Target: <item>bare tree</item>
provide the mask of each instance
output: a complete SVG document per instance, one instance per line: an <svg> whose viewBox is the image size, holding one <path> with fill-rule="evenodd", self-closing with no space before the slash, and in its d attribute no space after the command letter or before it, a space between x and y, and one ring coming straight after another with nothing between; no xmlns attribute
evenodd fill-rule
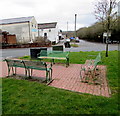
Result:
<svg viewBox="0 0 120 116"><path fill-rule="evenodd" d="M114 9L115 9L117 5L116 0L99 0L97 4L95 4L95 13L94 11L96 19L102 23L103 27L103 31L106 31L107 32L106 43L106 57L108 57L108 36L112 28L112 27L117 20L116 21L117 17L116 19L117 13Z"/></svg>

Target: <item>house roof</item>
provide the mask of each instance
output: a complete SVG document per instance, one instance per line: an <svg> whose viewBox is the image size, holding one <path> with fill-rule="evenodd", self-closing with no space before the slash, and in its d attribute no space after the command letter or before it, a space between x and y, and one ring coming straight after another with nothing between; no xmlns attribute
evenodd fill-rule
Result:
<svg viewBox="0 0 120 116"><path fill-rule="evenodd" d="M35 16L30 16L28 17L24 17L16 18L4 19L0 20L0 24L5 25L3 24L8 24L21 23L31 21L31 19Z"/></svg>
<svg viewBox="0 0 120 116"><path fill-rule="evenodd" d="M38 29L44 29L55 28L57 24L57 22L54 22L50 23L44 23L38 24Z"/></svg>

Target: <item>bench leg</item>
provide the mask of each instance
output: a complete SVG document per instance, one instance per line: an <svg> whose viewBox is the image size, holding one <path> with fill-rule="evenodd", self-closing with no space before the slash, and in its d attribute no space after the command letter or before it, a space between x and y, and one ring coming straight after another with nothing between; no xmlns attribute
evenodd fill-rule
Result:
<svg viewBox="0 0 120 116"><path fill-rule="evenodd" d="M46 79L47 83L51 81L52 79L52 68L51 70L46 72Z"/></svg>
<svg viewBox="0 0 120 116"><path fill-rule="evenodd" d="M51 60L52 64L56 64L55 63L54 59Z"/></svg>
<svg viewBox="0 0 120 116"><path fill-rule="evenodd" d="M27 69L28 71L28 77L30 78L32 75L33 70L31 69Z"/></svg>
<svg viewBox="0 0 120 116"><path fill-rule="evenodd" d="M48 71L46 71L46 80L48 83Z"/></svg>
<svg viewBox="0 0 120 116"><path fill-rule="evenodd" d="M13 69L13 75L16 75L16 66L15 69L15 73Z"/></svg>
<svg viewBox="0 0 120 116"><path fill-rule="evenodd" d="M80 76L81 82L85 82L85 75L86 71L82 69L81 71L80 69Z"/></svg>
<svg viewBox="0 0 120 116"><path fill-rule="evenodd" d="M8 78L10 75L10 71L12 67L8 67Z"/></svg>
<svg viewBox="0 0 120 116"><path fill-rule="evenodd" d="M27 69L25 67L25 75L27 78Z"/></svg>
<svg viewBox="0 0 120 116"><path fill-rule="evenodd" d="M81 82L85 82L88 83L90 81L91 77L91 71L86 70L82 69L80 72L80 74Z"/></svg>
<svg viewBox="0 0 120 116"><path fill-rule="evenodd" d="M48 74L49 76L48 77L48 81L52 80L51 79L51 75L49 70Z"/></svg>
<svg viewBox="0 0 120 116"><path fill-rule="evenodd" d="M69 58L66 58L66 67L70 66L69 65Z"/></svg>
<svg viewBox="0 0 120 116"><path fill-rule="evenodd" d="M12 67L8 67L8 78L10 75L11 68L12 70L12 75L15 75L14 70L14 68Z"/></svg>
<svg viewBox="0 0 120 116"><path fill-rule="evenodd" d="M31 77L33 73L33 69L31 69Z"/></svg>
<svg viewBox="0 0 120 116"><path fill-rule="evenodd" d="M49 81L53 80L52 79L52 69L48 72L49 74Z"/></svg>
<svg viewBox="0 0 120 116"><path fill-rule="evenodd" d="M52 74L53 70L51 68L51 73L50 77L51 75L51 81L52 79Z"/></svg>

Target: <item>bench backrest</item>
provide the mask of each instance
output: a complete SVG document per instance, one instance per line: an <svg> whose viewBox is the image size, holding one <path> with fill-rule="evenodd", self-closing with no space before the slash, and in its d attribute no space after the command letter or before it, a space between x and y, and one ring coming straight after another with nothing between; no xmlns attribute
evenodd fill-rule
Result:
<svg viewBox="0 0 120 116"><path fill-rule="evenodd" d="M47 56L47 50L41 50L40 52L40 56Z"/></svg>
<svg viewBox="0 0 120 116"><path fill-rule="evenodd" d="M8 66L11 67L23 67L21 68L25 67L24 61L20 60L9 59L5 59L5 61L6 61Z"/></svg>
<svg viewBox="0 0 120 116"><path fill-rule="evenodd" d="M99 62L101 61L101 54L99 53L96 58L95 60Z"/></svg>
<svg viewBox="0 0 120 116"><path fill-rule="evenodd" d="M64 51L63 45L54 45L56 46L52 46L52 51Z"/></svg>
<svg viewBox="0 0 120 116"><path fill-rule="evenodd" d="M97 64L101 61L101 54L99 53L95 59L94 61L94 65L96 68Z"/></svg>
<svg viewBox="0 0 120 116"><path fill-rule="evenodd" d="M45 62L35 61L31 61L23 60L25 61L21 60L7 59L3 60L6 61L9 68L10 67L19 67L24 68L28 69L26 68L32 69L43 70L47 70L47 64Z"/></svg>
<svg viewBox="0 0 120 116"><path fill-rule="evenodd" d="M47 70L47 64L45 62L35 61L24 61L26 68L36 69L41 70Z"/></svg>

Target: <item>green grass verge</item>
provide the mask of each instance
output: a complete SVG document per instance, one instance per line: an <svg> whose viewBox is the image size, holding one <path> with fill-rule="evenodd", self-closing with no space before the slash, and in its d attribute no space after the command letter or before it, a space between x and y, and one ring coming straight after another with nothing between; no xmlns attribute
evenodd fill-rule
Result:
<svg viewBox="0 0 120 116"><path fill-rule="evenodd" d="M106 65L107 67L107 75L110 87L111 87L112 93L112 97L108 98L100 96L95 96L87 94L80 94L64 90L59 89L52 87L47 86L43 84L41 84L37 82L30 82L26 80L7 79L3 79L3 102L2 100L3 107L2 105L3 110L3 114L108 114L106 115L115 114L119 114L118 103L118 55L118 51L110 51L109 53L109 57L105 58L105 53L103 50L102 55L102 62L99 64ZM71 52L70 55L70 63L73 63L82 64L88 59L94 59L98 52L97 52L91 51L93 52ZM25 58L29 60L30 57Z"/></svg>
<svg viewBox="0 0 120 116"><path fill-rule="evenodd" d="M72 48L73 47L79 47L79 45L77 44L70 44Z"/></svg>

